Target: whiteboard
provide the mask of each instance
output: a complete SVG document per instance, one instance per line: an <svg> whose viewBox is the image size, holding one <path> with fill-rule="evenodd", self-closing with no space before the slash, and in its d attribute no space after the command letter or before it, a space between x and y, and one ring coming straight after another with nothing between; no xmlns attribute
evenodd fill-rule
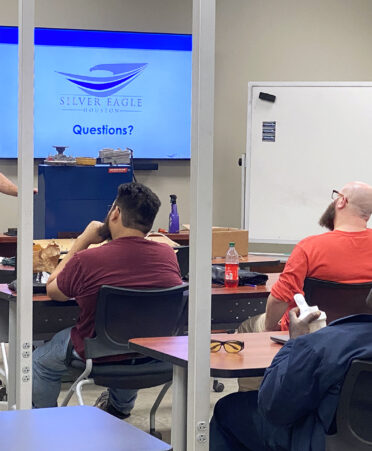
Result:
<svg viewBox="0 0 372 451"><path fill-rule="evenodd" d="M246 164L246 176L244 225L249 231L250 242L295 243L307 236L326 231L318 225L319 218L331 201L331 193L333 189L339 190L345 184L354 180L363 181L372 185L372 83L364 82L353 83L311 82L304 83L250 82L248 86L248 110ZM275 142L263 140L263 122L275 122ZM259 99L259 92L267 93L277 96L274 103ZM268 140L272 134L269 129Z"/></svg>

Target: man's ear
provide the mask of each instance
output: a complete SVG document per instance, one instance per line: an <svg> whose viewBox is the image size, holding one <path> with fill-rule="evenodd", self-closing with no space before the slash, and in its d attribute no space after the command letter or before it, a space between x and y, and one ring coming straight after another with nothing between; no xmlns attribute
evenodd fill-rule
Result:
<svg viewBox="0 0 372 451"><path fill-rule="evenodd" d="M345 208L348 202L348 201L346 197L341 197L337 200L336 207L336 208L341 209Z"/></svg>
<svg viewBox="0 0 372 451"><path fill-rule="evenodd" d="M116 205L110 215L110 219L114 221L117 221L119 219L120 215L120 210Z"/></svg>

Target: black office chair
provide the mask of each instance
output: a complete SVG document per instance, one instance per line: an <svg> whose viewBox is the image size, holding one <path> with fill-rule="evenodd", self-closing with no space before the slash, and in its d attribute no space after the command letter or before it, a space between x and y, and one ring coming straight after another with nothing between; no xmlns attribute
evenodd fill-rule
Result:
<svg viewBox="0 0 372 451"><path fill-rule="evenodd" d="M350 284L334 282L311 278L306 278L304 284L305 298L309 305L317 305L319 309L326 312L327 318L327 324L339 318L355 314L365 313L372 314L372 308L368 307L366 303L366 299L372 287L372 282L364 283L354 283Z"/></svg>
<svg viewBox="0 0 372 451"><path fill-rule="evenodd" d="M177 251L176 254L177 259L180 270L181 278L185 280L186 279L187 280L188 279L189 271L189 246L178 246L173 249Z"/></svg>
<svg viewBox="0 0 372 451"><path fill-rule="evenodd" d="M133 365L120 365L120 362L100 363L93 363L92 359L134 352L129 350L128 340L132 338L168 336L181 334L184 327L182 323L186 317L187 301L184 291L188 288L187 283L173 288L149 290L138 290L115 287L105 285L101 287L98 297L95 319L95 338L85 338L85 352L86 362L73 357L70 367L83 371L71 387L61 405L66 407L74 392L76 394L80 405L84 405L81 390L83 385L95 383L100 386L135 389L147 388L165 384L154 404L150 413L150 434L160 436L155 430L155 413L161 401L172 382L173 369L170 363L153 360Z"/></svg>
<svg viewBox="0 0 372 451"><path fill-rule="evenodd" d="M336 420L337 434L326 436L326 451L370 451L372 447L372 363L371 361L354 360L352 363L344 381L341 393L336 416Z"/></svg>

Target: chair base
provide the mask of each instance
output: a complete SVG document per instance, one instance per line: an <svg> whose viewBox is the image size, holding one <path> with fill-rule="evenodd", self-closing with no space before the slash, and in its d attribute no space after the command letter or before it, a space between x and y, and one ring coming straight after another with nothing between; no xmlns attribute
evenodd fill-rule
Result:
<svg viewBox="0 0 372 451"><path fill-rule="evenodd" d="M84 402L82 394L83 385L94 384L106 387L113 386L109 384L103 383L103 378L106 382L111 380L109 377L105 379L102 375L101 378L93 377L94 371L94 367L91 359L86 360L86 366L84 370L71 386L66 396L62 402L61 406L66 406L75 392L80 406L84 406ZM160 404L166 393L172 384L172 374L165 374L156 375L158 380L154 381L154 375L152 374L151 384L147 384L144 388L148 388L164 384L153 405L150 412L150 434L157 438L161 439L161 433L157 432L155 428L155 418L156 412ZM121 382L124 386L122 387L115 378L113 382L115 387L124 388L130 388L139 389L138 384L134 387L129 387L125 382L125 377ZM81 361L76 361L76 366L81 366L85 363ZM129 382L132 383L131 379L134 379L133 375L128 375ZM128 364L127 368L139 367L141 365L133 366L129 366ZM163 362L158 362L160 367L164 367ZM155 364L151 364L151 368L152 370Z"/></svg>

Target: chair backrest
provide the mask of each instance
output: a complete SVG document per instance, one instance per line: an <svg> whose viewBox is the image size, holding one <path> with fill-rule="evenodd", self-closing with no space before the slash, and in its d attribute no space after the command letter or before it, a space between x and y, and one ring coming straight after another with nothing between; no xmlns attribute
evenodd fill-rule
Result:
<svg viewBox="0 0 372 451"><path fill-rule="evenodd" d="M187 306L187 298L183 292L188 289L187 283L183 285L171 288L163 289L139 290L103 285L100 289L98 296L95 319L95 338L85 338L85 352L86 358L96 358L106 356L122 354L129 352L128 340L132 338L169 336L178 334L183 327L180 320L184 317L183 313Z"/></svg>
<svg viewBox="0 0 372 451"><path fill-rule="evenodd" d="M179 246L174 250L178 250L176 254L180 270L181 277L182 279L187 278L187 277L189 273L189 246Z"/></svg>
<svg viewBox="0 0 372 451"><path fill-rule="evenodd" d="M309 305L317 305L319 309L326 312L328 323L339 318L355 314L366 313L372 314L372 309L366 303L366 299L372 287L372 282L353 284L340 283L311 278L306 278L304 284L305 298Z"/></svg>
<svg viewBox="0 0 372 451"><path fill-rule="evenodd" d="M345 378L341 392L336 418L337 433L333 436L328 436L326 450L348 451L352 450L357 451L372 450L372 361L354 360Z"/></svg>

